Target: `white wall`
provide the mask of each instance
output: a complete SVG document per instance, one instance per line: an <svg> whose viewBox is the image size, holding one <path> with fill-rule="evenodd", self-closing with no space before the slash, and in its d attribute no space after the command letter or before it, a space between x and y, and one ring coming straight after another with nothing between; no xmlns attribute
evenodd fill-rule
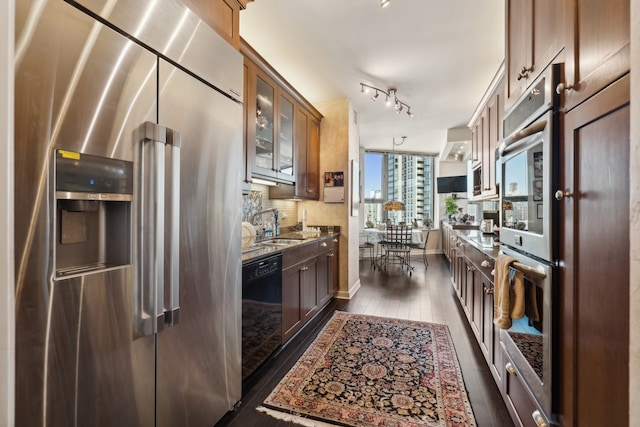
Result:
<svg viewBox="0 0 640 427"><path fill-rule="evenodd" d="M0 129L2 133L0 148L0 207L0 233L2 244L0 248L0 426L12 426L14 422L14 349L15 345L14 328L14 283L13 268L14 264L13 247L14 240L13 235L13 181L14 177L13 162L13 62L14 36L14 0L5 0L0 3Z"/></svg>
<svg viewBox="0 0 640 427"><path fill-rule="evenodd" d="M468 175L468 162L439 161L435 171L435 176L439 177ZM444 200L448 194L441 194L435 193L435 198L434 203L437 208L436 209L434 221L434 226L439 228L440 220L446 218L445 204ZM458 202L458 207L463 208L463 212L467 213L468 194L461 193L457 196L461 198ZM437 191L436 187L433 191Z"/></svg>

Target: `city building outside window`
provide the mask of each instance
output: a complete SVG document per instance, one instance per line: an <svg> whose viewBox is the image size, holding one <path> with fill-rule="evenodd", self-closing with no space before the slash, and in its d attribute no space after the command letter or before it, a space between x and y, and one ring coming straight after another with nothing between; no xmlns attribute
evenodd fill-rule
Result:
<svg viewBox="0 0 640 427"><path fill-rule="evenodd" d="M434 216L434 156L415 153L390 153L367 151L365 155L364 166L364 204L365 226L376 226L382 222L414 224L414 220L421 229L426 220L432 220ZM405 211L386 211L382 210L382 204L392 199L403 202L405 206Z"/></svg>

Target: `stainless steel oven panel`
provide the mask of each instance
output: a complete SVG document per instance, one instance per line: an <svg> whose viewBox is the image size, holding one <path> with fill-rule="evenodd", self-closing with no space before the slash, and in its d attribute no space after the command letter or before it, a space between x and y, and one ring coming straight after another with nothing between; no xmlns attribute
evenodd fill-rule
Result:
<svg viewBox="0 0 640 427"><path fill-rule="evenodd" d="M530 87L530 89L522 95L510 110L505 113L503 124L503 135L507 139L532 123L532 121L539 117L548 110L554 109L558 106L560 98L555 89L560 79L562 70L561 64L551 64L538 78Z"/></svg>
<svg viewBox="0 0 640 427"><path fill-rule="evenodd" d="M516 370L529 392L543 412L547 419L554 419L553 414L556 413L555 400L553 394L553 383L558 380L554 368L556 364L553 358L553 326L555 322L553 301L557 292L554 277L555 267L547 263L539 261L507 247L501 249L504 254L514 258L521 264L543 274L545 278L535 279L530 275L524 275L534 282L537 287L541 288L543 292L542 311L543 315L542 336L542 381L534 370L516 344L509 333L512 329L500 331L501 345L513 363Z"/></svg>
<svg viewBox="0 0 640 427"><path fill-rule="evenodd" d="M527 127L522 129L508 139L509 143L501 152L501 170L502 182L500 186L500 190L503 201L508 201L509 187L507 168L507 163L522 154L528 155L527 151L538 144L542 143L542 176L535 179L533 171L528 171L527 182L525 183L528 196L527 204L528 214L527 229L518 229L516 224L511 228L507 226L508 220L503 213L503 222L501 226L500 237L501 242L505 244L545 260L552 261L555 256L552 235L554 214L552 201L554 160L555 114L554 110L549 110ZM533 186L534 181L539 179L542 181L541 196L534 196Z"/></svg>

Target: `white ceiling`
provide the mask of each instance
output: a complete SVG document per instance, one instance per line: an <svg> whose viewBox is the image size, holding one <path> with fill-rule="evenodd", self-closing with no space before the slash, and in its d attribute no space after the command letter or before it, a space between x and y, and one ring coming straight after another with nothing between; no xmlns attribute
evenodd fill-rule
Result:
<svg viewBox="0 0 640 427"><path fill-rule="evenodd" d="M381 8L379 0L254 0L240 15L240 35L313 105L325 101L348 98L358 114L361 146L371 149L391 150L393 137L407 136L405 143L396 150L432 153L448 152L455 143L447 143L447 129L465 127L504 59L504 0L391 0L389 7ZM360 82L385 90L396 88L398 99L411 106L414 118L385 106L383 96L375 103L371 101L371 94L361 94Z"/></svg>

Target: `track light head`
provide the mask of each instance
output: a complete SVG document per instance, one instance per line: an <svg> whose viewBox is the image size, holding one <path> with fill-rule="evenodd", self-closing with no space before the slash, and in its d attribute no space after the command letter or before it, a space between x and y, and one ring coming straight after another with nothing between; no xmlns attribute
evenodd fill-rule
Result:
<svg viewBox="0 0 640 427"><path fill-rule="evenodd" d="M402 112L406 106L407 114L411 117L413 117L413 113L410 112L411 107L405 103L399 100L397 96L397 91L395 88L389 89L387 91L364 83L360 83L362 93L367 93L370 89L375 91L375 94L371 98L372 101L376 101L380 94L385 94L385 102L387 106L394 105L394 110L398 113Z"/></svg>

